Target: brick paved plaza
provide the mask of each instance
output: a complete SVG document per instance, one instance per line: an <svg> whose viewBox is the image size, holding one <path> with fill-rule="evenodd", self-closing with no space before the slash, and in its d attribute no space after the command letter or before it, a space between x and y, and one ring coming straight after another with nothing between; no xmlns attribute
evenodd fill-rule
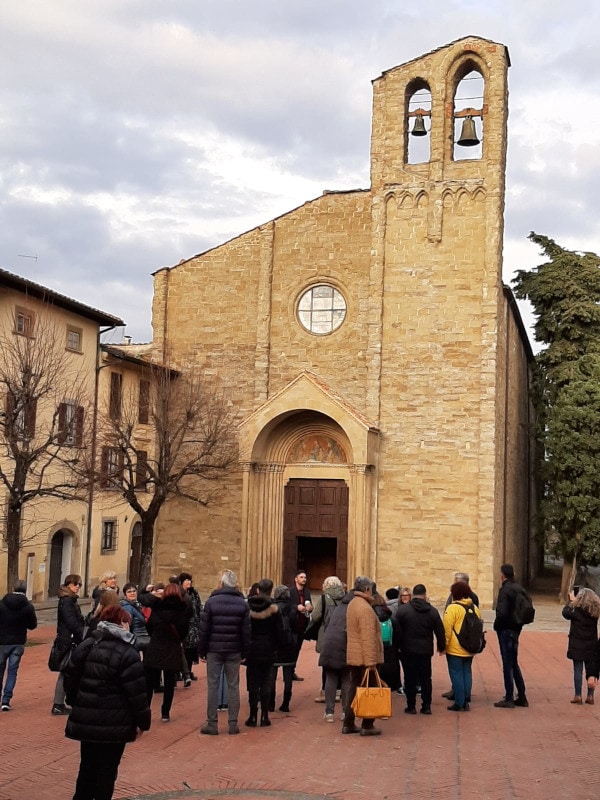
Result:
<svg viewBox="0 0 600 800"><path fill-rule="evenodd" d="M154 699L155 720L151 731L126 748L114 797L192 800L268 800L365 799L518 800L586 800L598 797L598 732L600 706L573 706L569 702L573 694L571 663L565 658L567 625L560 616L560 606L548 600L537 602L538 620L521 636L521 660L531 705L529 709L494 709L492 703L503 695L497 640L490 632L486 651L475 659L473 708L469 714L450 714L440 694L449 687L445 659L434 658L434 700L432 717L404 715L404 698L394 695L394 718L380 722L384 736L369 739L341 735L341 724L324 724L323 706L313 702L321 681L312 642L304 646L299 669L306 681L295 683L290 715L274 712L272 728L241 729L241 736L227 736L225 720L218 738L198 735L205 709L204 666L197 668L200 678L190 689L177 689L170 724L160 724L157 711L160 699ZM55 678L45 666L55 626L43 625L30 638L38 645L25 650L11 712L0 714L0 800L66 800L72 797L78 762L78 743L64 739L65 718L50 716ZM247 702L243 696L241 723L247 712ZM494 612L484 612L490 622Z"/></svg>

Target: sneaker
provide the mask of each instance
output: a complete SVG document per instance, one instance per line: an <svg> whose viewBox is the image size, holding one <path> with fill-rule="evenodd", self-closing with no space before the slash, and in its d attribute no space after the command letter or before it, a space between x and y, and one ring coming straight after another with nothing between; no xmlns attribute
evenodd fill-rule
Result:
<svg viewBox="0 0 600 800"><path fill-rule="evenodd" d="M329 723L333 723L334 721L334 714L332 713L326 713L325 712L324 717L325 722Z"/></svg>
<svg viewBox="0 0 600 800"><path fill-rule="evenodd" d="M397 694L404 696L405 694L403 687L399 687L396 691Z"/></svg>
<svg viewBox="0 0 600 800"><path fill-rule="evenodd" d="M1 704L1 711L4 712L9 712L11 709L10 703L6 702Z"/></svg>
<svg viewBox="0 0 600 800"><path fill-rule="evenodd" d="M325 696L323 691L321 690L319 694L314 700L315 703L325 703Z"/></svg>
<svg viewBox="0 0 600 800"><path fill-rule="evenodd" d="M169 723L170 721L170 716L168 715L163 715L161 718L161 722L164 723Z"/></svg>
<svg viewBox="0 0 600 800"><path fill-rule="evenodd" d="M514 700L514 706L521 707L530 707L527 699L524 695ZM585 703L593 704L593 694L590 703L590 698L586 699Z"/></svg>
<svg viewBox="0 0 600 800"><path fill-rule="evenodd" d="M341 702L341 690L337 690L336 692L335 701L336 702Z"/></svg>
<svg viewBox="0 0 600 800"><path fill-rule="evenodd" d="M515 707L515 703L512 699L508 699L504 698L503 699L499 701L494 703L494 707L503 708L513 708Z"/></svg>
<svg viewBox="0 0 600 800"><path fill-rule="evenodd" d="M51 710L51 715L55 716L68 715L69 711L64 704L54 704Z"/></svg>
<svg viewBox="0 0 600 800"><path fill-rule="evenodd" d="M188 688L191 686L192 680L190 677L186 677L183 682L183 684L184 688Z"/></svg>

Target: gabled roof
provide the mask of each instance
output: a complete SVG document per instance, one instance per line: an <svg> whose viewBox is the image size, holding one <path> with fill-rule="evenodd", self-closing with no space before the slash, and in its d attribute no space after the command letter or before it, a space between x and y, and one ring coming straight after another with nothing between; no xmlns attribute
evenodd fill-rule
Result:
<svg viewBox="0 0 600 800"><path fill-rule="evenodd" d="M388 73L417 61L421 61L428 56L450 48L460 43L474 40L490 44L504 48L508 66L511 66L510 56L507 46L501 43L486 38L473 35L459 38L416 57L393 67L383 71L380 77L384 76ZM374 80L380 80L378 78Z"/></svg>
<svg viewBox="0 0 600 800"><path fill-rule="evenodd" d="M355 188L356 189L323 190L322 194L307 201L265 222L234 236L227 240L196 254L180 260L176 265L161 267L151 273L153 276L163 271L169 271L174 270L178 267L213 252L230 243L242 238L250 233L270 224L275 223L294 213L304 207L313 204L330 195L334 195L368 194L371 189Z"/></svg>
<svg viewBox="0 0 600 800"><path fill-rule="evenodd" d="M41 285L3 269L0 269L0 288L4 286L35 298L49 304L54 305L96 322L100 325L115 327L125 326L125 322L119 318L84 304Z"/></svg>
<svg viewBox="0 0 600 800"><path fill-rule="evenodd" d="M308 381L332 402L338 406L356 422L362 428L368 431L379 432L379 428L363 414L345 400L312 372L305 370L298 375L291 381L274 394L244 420L239 426L246 425L249 421L263 413L268 407L276 405L277 401L282 397L292 393L293 388L304 381Z"/></svg>
<svg viewBox="0 0 600 800"><path fill-rule="evenodd" d="M151 367L151 368L170 372L172 376L178 376L180 371L154 360L152 357L154 351L152 343L140 344L123 344L117 345L103 343L101 347L102 352L113 358L143 367Z"/></svg>

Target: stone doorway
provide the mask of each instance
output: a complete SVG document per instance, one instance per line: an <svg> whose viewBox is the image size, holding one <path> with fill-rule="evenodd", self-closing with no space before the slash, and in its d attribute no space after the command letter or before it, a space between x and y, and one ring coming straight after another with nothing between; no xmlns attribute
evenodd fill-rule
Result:
<svg viewBox="0 0 600 800"><path fill-rule="evenodd" d="M63 553L63 540L64 536L63 531L58 531L53 535L51 543L50 554L49 574L48 581L48 595L51 597L57 596L59 588L61 584Z"/></svg>
<svg viewBox="0 0 600 800"><path fill-rule="evenodd" d="M58 591L64 579L71 570L71 560L73 540L73 534L69 531L64 529L56 532L52 537L50 545L50 551L48 581L48 596L53 597L58 595Z"/></svg>
<svg viewBox="0 0 600 800"><path fill-rule="evenodd" d="M323 479L290 479L285 488L284 512L283 554L282 572L284 581L290 585L297 569L306 569L309 585L310 590L321 590L323 579L329 575L338 575L342 581L347 582L348 516L349 491L345 480Z"/></svg>

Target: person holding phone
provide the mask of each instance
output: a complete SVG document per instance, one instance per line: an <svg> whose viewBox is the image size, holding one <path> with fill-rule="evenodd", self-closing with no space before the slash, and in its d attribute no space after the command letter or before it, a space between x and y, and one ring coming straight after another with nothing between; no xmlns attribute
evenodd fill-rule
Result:
<svg viewBox="0 0 600 800"><path fill-rule="evenodd" d="M595 689L598 681L600 666L598 648L598 620L600 616L600 598L592 589L574 586L569 595L569 601L562 610L562 616L570 622L568 641L567 658L573 661L574 695L571 704L583 705L583 670L585 666L587 689L586 704L593 705Z"/></svg>

